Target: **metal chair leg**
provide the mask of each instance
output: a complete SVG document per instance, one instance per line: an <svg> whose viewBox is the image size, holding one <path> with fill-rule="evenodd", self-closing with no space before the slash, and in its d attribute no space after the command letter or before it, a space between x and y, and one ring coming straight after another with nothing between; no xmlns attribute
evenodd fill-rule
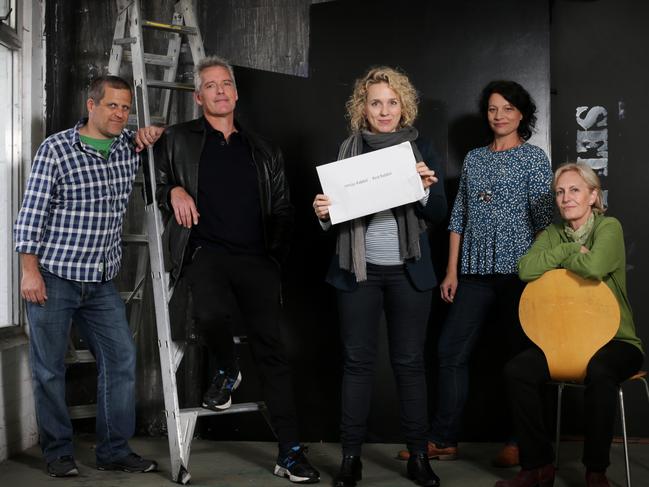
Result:
<svg viewBox="0 0 649 487"><path fill-rule="evenodd" d="M564 387L564 383L557 383L557 409L556 426L555 449L555 468L559 469L559 460L560 440L561 422L562 400L562 395Z"/></svg>
<svg viewBox="0 0 649 487"><path fill-rule="evenodd" d="M625 415L624 400L624 396L623 391L621 386L619 389L619 396L620 410L622 426L623 438L623 442L625 461L625 470L627 483L627 487L631 487L631 482L629 462L628 447L627 435Z"/></svg>

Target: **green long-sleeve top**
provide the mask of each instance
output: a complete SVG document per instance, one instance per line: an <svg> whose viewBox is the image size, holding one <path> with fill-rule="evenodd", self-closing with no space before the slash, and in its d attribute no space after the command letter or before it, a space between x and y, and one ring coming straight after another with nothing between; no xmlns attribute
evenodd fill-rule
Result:
<svg viewBox="0 0 649 487"><path fill-rule="evenodd" d="M643 351L642 344L636 333L626 287L626 261L622 227L619 221L612 217L597 215L594 222L594 228L585 245L590 251L586 253L580 253L581 243L569 241L562 224L552 224L539 234L529 251L520 260L518 264L520 278L527 282L537 279L545 272L553 269L562 268L569 270L584 278L602 281L611 289L620 306L620 325L614 339L630 343Z"/></svg>

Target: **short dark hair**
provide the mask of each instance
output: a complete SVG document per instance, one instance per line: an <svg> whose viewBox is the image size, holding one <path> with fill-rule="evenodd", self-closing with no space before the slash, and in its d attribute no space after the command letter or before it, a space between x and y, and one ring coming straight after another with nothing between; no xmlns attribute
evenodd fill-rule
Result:
<svg viewBox="0 0 649 487"><path fill-rule="evenodd" d="M479 102L479 107L483 120L487 121L489 100L490 96L495 93L499 94L520 111L523 117L518 127L517 132L523 140L528 140L532 135L537 121L536 114L536 106L531 96L521 85L516 82L507 80L497 80L489 83L483 90Z"/></svg>
<svg viewBox="0 0 649 487"><path fill-rule="evenodd" d="M102 75L92 80L88 90L88 98L93 99L95 103L99 103L103 99L105 92L105 87L108 86L115 89L120 89L129 90L132 99L133 93L131 86L127 81L120 77L112 75Z"/></svg>

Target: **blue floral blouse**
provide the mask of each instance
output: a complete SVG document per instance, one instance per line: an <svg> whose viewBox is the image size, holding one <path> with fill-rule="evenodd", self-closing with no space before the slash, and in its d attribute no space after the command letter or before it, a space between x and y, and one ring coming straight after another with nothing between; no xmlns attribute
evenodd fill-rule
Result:
<svg viewBox="0 0 649 487"><path fill-rule="evenodd" d="M553 195L551 189L553 174L549 160L542 149L527 142L514 148L504 151L493 152L487 147L476 148L468 153L463 164L459 188L451 215L449 230L462 235L460 274L517 274L517 262L531 247L535 234L551 223L553 215Z"/></svg>

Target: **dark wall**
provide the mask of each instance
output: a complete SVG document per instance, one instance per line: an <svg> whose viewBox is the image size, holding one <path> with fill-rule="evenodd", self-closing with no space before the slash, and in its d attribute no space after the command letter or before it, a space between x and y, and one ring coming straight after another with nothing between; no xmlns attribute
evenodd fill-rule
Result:
<svg viewBox="0 0 649 487"><path fill-rule="evenodd" d="M481 87L494 78L515 78L531 90L540 105L540 127L537 139L541 145L548 141L547 124L549 108L549 10L546 1L527 2L527 9L517 8L518 2L408 2L408 7L394 11L394 2L358 1L328 3L311 6L310 73L308 80L257 70L236 68L239 95L239 116L256 130L274 139L284 151L297 219L290 262L287 267L285 293L287 339L295 369L302 429L308 439L337 440L341 362L336 306L332 290L323 280L334 245L330 235L323 235L310 207L315 194L320 191L314 166L334 160L338 145L348 132L343 111L354 80L373 64L386 64L403 68L421 93L421 116L415 124L423 135L433 140L449 176L448 192L454 194L457 172L467 150L485 143L482 123L476 116L476 102ZM468 439L489 439L505 437L499 369L504 359L498 324L489 324L473 365L474 378L464 435ZM374 400L367 437L375 441L400 441L395 385L388 361L384 327L382 327ZM445 310L435 294L427 347L432 392L435 384L435 342ZM442 226L433 235L440 279L445 267L447 233ZM509 25L508 29L484 29L484 25Z"/></svg>
<svg viewBox="0 0 649 487"><path fill-rule="evenodd" d="M312 0L283 0L279 3L275 0L221 0L216 2L201 2L200 7L207 13L203 18L209 18L204 31L204 43L220 55L238 66L248 67L281 73L307 77L309 69L308 57L309 37L309 11ZM215 24L217 28L209 28Z"/></svg>
<svg viewBox="0 0 649 487"><path fill-rule="evenodd" d="M627 285L638 334L649 345L649 303L646 298L649 267L646 251L649 246L645 196L649 185L649 171L647 167L647 139L649 104L647 89L649 85L649 64L638 60L645 59L649 38L646 21L649 17L649 3L630 0L600 0L591 2L557 1L553 4L551 23L552 103L552 158L555 166L578 158L588 159L601 175L604 189L608 191L608 214L617 217L623 224L627 254ZM649 436L645 397L638 384L629 384L625 389L629 428L633 435ZM573 394L565 427L579 433L582 402L580 394Z"/></svg>

